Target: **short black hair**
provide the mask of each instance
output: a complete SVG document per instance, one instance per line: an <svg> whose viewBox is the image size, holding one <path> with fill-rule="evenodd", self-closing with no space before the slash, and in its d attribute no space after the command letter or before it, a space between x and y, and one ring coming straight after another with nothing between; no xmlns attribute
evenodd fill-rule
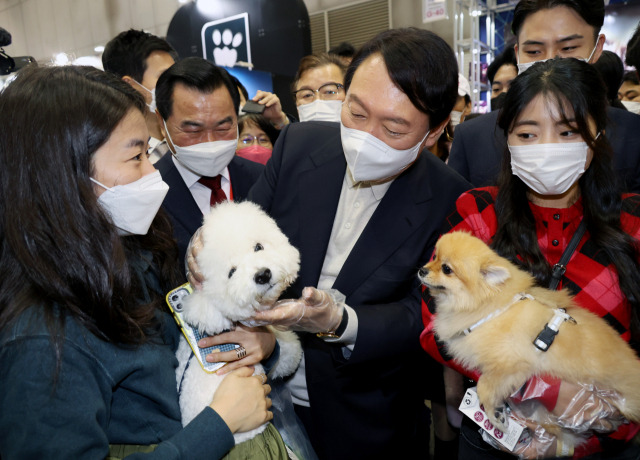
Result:
<svg viewBox="0 0 640 460"><path fill-rule="evenodd" d="M567 7L573 10L588 24L594 28L594 39L597 39L604 22L605 10L603 0L520 0L514 10L512 25L512 32L517 38L524 22L528 16L541 10L554 8L562 6Z"/></svg>
<svg viewBox="0 0 640 460"><path fill-rule="evenodd" d="M356 51L355 47L351 43L343 42L338 45L330 49L327 53L343 57L352 57L355 55Z"/></svg>
<svg viewBox="0 0 640 460"><path fill-rule="evenodd" d="M244 128L245 124L252 124L256 126L263 131L269 138L272 145L274 145L279 135L280 131L275 128L264 115L260 114L252 113L242 115L238 119L238 133L240 134Z"/></svg>
<svg viewBox="0 0 640 460"><path fill-rule="evenodd" d="M598 60L593 65L600 74L606 86L606 96L610 103L617 99L617 93L622 82L624 71L624 65L621 58L615 53L611 51L604 50Z"/></svg>
<svg viewBox="0 0 640 460"><path fill-rule="evenodd" d="M507 46L502 53L498 55L488 67L487 70L487 77L492 85L496 74L500 68L504 65L511 65L517 69L517 62L514 48L511 46Z"/></svg>
<svg viewBox="0 0 640 460"><path fill-rule="evenodd" d="M176 63L164 72L159 78L155 89L157 109L164 120L168 119L172 112L172 98L175 85L179 83L204 93L210 93L224 85L229 92L237 114L239 107L239 93L236 85L227 71L200 57L188 57Z"/></svg>
<svg viewBox="0 0 640 460"><path fill-rule="evenodd" d="M144 75L147 68L146 59L154 52L159 51L169 53L175 61L178 57L176 52L173 48L166 40L141 30L130 29L130 30L122 32L108 42L102 56L102 62L105 71L112 73L121 78L125 76L129 76L141 83Z"/></svg>
<svg viewBox="0 0 640 460"><path fill-rule="evenodd" d="M427 30L414 28L401 28L381 32L368 42L357 52L347 70L345 77L345 90L348 90L356 70L362 62L374 54L380 54L384 60L389 76L395 85L406 94L415 107L420 111L428 115L430 128L437 126L443 122L449 115L456 102L458 94L458 67L456 58L451 48L441 37Z"/></svg>
<svg viewBox="0 0 640 460"><path fill-rule="evenodd" d="M640 71L640 21L634 33L629 41L627 45L626 56L625 60L627 65L633 66L637 70L635 71Z"/></svg>
<svg viewBox="0 0 640 460"><path fill-rule="evenodd" d="M249 97L248 92L246 88L241 82L238 78L233 75L229 74L230 77L236 86L239 92L239 93L243 95L245 100L249 100Z"/></svg>
<svg viewBox="0 0 640 460"><path fill-rule="evenodd" d="M628 81L635 85L640 85L640 79L637 71L627 71L623 76L621 84Z"/></svg>

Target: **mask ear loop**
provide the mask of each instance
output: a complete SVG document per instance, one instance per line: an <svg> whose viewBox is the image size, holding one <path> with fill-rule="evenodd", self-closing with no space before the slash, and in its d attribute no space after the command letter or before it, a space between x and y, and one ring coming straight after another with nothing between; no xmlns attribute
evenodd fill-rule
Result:
<svg viewBox="0 0 640 460"><path fill-rule="evenodd" d="M111 188L108 187L103 184L95 179L91 177L90 176L90 180L93 182L106 190L111 191Z"/></svg>

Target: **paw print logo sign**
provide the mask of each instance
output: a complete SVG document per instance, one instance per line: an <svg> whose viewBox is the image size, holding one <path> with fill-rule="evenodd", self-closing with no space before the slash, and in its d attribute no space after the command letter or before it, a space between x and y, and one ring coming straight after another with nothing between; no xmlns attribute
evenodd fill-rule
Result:
<svg viewBox="0 0 640 460"><path fill-rule="evenodd" d="M213 62L217 65L231 68L235 66L252 67L249 36L248 13L241 14L209 22L203 25L201 32L204 58Z"/></svg>

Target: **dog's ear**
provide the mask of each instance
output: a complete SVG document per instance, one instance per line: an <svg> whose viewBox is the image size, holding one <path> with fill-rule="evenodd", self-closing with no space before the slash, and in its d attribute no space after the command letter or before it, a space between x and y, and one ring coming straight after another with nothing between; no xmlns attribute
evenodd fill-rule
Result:
<svg viewBox="0 0 640 460"><path fill-rule="evenodd" d="M506 280L510 278L510 274L509 270L505 267L499 265L493 264L486 264L481 269L481 274L483 278L489 285L493 286L497 286L503 284Z"/></svg>

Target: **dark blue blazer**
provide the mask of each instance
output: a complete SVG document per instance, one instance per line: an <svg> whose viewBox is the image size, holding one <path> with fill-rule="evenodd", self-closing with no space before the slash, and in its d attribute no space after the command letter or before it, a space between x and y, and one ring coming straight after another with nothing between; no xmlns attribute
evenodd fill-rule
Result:
<svg viewBox="0 0 640 460"><path fill-rule="evenodd" d="M495 111L460 124L456 128L448 164L476 187L496 185L506 144L503 133L497 125L499 111ZM624 110L611 107L607 109L608 121L606 128L606 135L613 148L613 156L614 168L620 177L624 191L640 193L640 116Z"/></svg>
<svg viewBox="0 0 640 460"><path fill-rule="evenodd" d="M155 167L159 170L163 179L169 186L169 190L163 202L162 206L169 215L173 226L174 235L178 243L180 266L184 269L183 263L190 238L202 224L203 218L202 213L172 160L171 153L165 155L155 163ZM265 166L234 155L234 157L228 166L231 181L231 185L234 201L240 201L246 198L250 189L262 172Z"/></svg>
<svg viewBox="0 0 640 460"><path fill-rule="evenodd" d="M393 182L348 257L333 286L346 296L346 303L356 310L358 317L358 332L356 345L349 360L343 356L341 345L328 343L311 334L302 334L306 365L306 375L311 407L312 426L307 427L313 446L321 459L387 458L415 458L417 451L427 457L425 438L428 434L428 418L424 401L429 362L419 343L419 335L423 328L417 271L429 258L443 222L460 194L472 186L425 149L415 164ZM339 123L306 122L289 125L281 133L264 172L250 192L249 199L259 204L271 215L301 254L301 267L298 279L284 296L298 298L304 286L317 286L339 201L346 165L341 143Z"/></svg>

